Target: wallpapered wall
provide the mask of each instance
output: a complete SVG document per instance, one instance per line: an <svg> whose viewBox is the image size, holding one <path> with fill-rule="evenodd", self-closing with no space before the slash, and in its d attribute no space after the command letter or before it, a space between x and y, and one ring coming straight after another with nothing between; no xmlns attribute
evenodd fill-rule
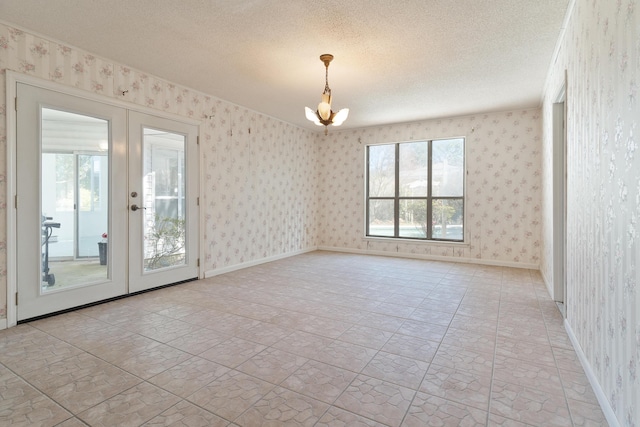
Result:
<svg viewBox="0 0 640 427"><path fill-rule="evenodd" d="M12 70L181 116L201 120L201 150L204 184L201 214L205 216L205 229L200 231L206 243L204 258L201 263L204 271L317 247L317 160L316 137L313 133L152 76L79 50L0 24L0 318L6 318L6 142L6 69Z"/></svg>
<svg viewBox="0 0 640 427"><path fill-rule="evenodd" d="M337 131L331 127L328 136L321 136L319 147L320 171L320 211L319 242L320 246L348 250L392 252L430 256L443 256L532 265L535 269L539 263L541 198L541 123L540 110L533 109L511 112L485 114L353 130ZM364 198L365 148L367 144L453 137L466 136L466 206L465 245L414 243L364 238L365 202Z"/></svg>
<svg viewBox="0 0 640 427"><path fill-rule="evenodd" d="M632 0L603 1L578 1L569 21L557 60L552 67L543 106L544 124L543 158L544 178L544 247L542 253L541 269L548 280L552 280L551 167L551 108L567 70L568 213L567 238L567 320L621 425L640 426L640 384L638 364L640 357L640 296L638 291L640 260L640 155L638 148L640 109L638 102L638 86L640 82L640 13L637 2Z"/></svg>

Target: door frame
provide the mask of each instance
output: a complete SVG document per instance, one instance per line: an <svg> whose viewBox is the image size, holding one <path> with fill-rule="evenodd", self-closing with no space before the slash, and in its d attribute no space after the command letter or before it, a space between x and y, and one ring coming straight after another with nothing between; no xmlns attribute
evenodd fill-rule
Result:
<svg viewBox="0 0 640 427"><path fill-rule="evenodd" d="M568 163L567 136L567 80L566 73L561 87L552 105L552 169L553 241L552 245L553 261L552 279L553 283L553 300L564 305L564 316L566 317L567 298L566 279L566 267L567 263L566 256L567 224L567 167Z"/></svg>
<svg viewBox="0 0 640 427"><path fill-rule="evenodd" d="M16 160L17 148L17 116L16 103L18 82L40 88L105 104L197 126L198 140L200 135L202 121L170 113L163 112L129 102L90 92L77 88L46 80L7 69L6 74L6 134L7 138L6 165L6 233L7 245L6 249L7 263L6 282L7 286L6 301L6 325L0 324L0 329L15 326L17 322L17 306L16 302L17 288L17 217L16 206L17 164ZM198 200L202 200L203 178L202 169L203 163L202 157L198 152L198 187L196 193ZM203 233L198 233L198 256L202 257L204 253L204 241L201 237ZM198 223L200 231L204 229L204 215L199 214ZM202 266L198 270L198 278L204 278L203 270ZM201 147L198 142L197 148L199 153Z"/></svg>

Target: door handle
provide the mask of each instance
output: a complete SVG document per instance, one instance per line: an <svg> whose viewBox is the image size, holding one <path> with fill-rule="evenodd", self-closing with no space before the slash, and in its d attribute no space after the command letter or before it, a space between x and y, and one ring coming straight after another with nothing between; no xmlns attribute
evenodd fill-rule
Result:
<svg viewBox="0 0 640 427"><path fill-rule="evenodd" d="M133 211L136 211L140 209L146 209L146 207L140 207L135 204L134 204L129 208Z"/></svg>

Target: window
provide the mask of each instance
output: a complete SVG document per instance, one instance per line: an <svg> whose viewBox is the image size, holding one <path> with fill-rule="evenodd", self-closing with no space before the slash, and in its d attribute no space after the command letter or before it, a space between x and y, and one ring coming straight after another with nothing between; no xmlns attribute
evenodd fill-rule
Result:
<svg viewBox="0 0 640 427"><path fill-rule="evenodd" d="M446 241L464 241L464 138L448 139L397 143L367 146L367 201L366 236L381 237Z"/></svg>

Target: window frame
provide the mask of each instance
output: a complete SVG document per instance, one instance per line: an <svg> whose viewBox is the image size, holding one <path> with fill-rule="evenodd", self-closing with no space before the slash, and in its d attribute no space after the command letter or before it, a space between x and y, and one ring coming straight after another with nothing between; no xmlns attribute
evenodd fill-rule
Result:
<svg viewBox="0 0 640 427"><path fill-rule="evenodd" d="M466 180L468 173L466 166L466 137L462 136L452 137L414 140L395 142L386 142L367 144L365 150L365 238L370 239L400 240L404 241L461 244L466 243L465 233L466 215ZM447 141L450 140L462 140L463 165L462 196L433 196L432 176L433 172L433 141ZM400 196L400 144L427 142L427 196ZM394 145L394 196L382 196L370 197L370 146ZM462 239L448 239L433 237L433 220L427 220L433 216L433 204L434 200L460 200L462 205ZM400 235L400 203L405 200L424 200L426 204L426 237L409 237ZM370 200L393 200L394 210L394 226L393 236L374 235L370 234Z"/></svg>

